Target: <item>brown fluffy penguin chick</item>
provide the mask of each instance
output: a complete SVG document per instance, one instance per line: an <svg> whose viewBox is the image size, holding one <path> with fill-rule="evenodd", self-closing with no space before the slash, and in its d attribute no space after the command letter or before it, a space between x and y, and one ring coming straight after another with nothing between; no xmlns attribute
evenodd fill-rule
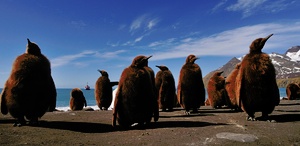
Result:
<svg viewBox="0 0 300 146"><path fill-rule="evenodd" d="M145 68L145 62L147 62L150 57L146 57L141 55L134 58L131 65L123 70L119 82L118 90L114 101L113 116L112 122L112 126L116 126L116 121L118 121L119 125L123 127L129 127L132 125L137 123L138 125L142 126L151 122L152 117L155 111L154 107L157 101L154 97L155 97L152 83L151 78L148 72ZM154 117L154 121L158 121L158 117Z"/></svg>
<svg viewBox="0 0 300 146"><path fill-rule="evenodd" d="M4 86L3 90L1 94L1 110L2 114L6 114L9 112L11 116L17 119L17 122L13 125L20 126L26 123L24 117L29 120L30 124L34 125L38 124L38 118L40 118L44 115L46 111L51 111L55 110L56 104L56 90L54 82L51 75L51 68L49 60L42 54L40 49L37 44L31 42L27 38L28 42L27 47L25 53L17 57L13 63L12 70L9 77Z"/></svg>
<svg viewBox="0 0 300 146"><path fill-rule="evenodd" d="M190 109L194 110L193 111L193 112L197 112L200 107L200 103L204 103L205 99L205 91L202 77L202 73L200 68L195 62L198 58L194 55L189 55L186 59L186 60L185 64L181 67L178 83L177 92L177 96L179 104L184 108L187 115L190 114Z"/></svg>
<svg viewBox="0 0 300 146"><path fill-rule="evenodd" d="M163 66L157 66L160 70L161 71L157 72L155 79L155 86L158 93L158 97L159 107L163 111L167 111L166 109L169 109L167 110L172 112L173 108L176 98L175 94L176 90L174 77L173 76L171 72L168 68L168 67L161 65Z"/></svg>
<svg viewBox="0 0 300 146"><path fill-rule="evenodd" d="M300 99L300 87L297 85L299 84L291 83L287 85L286 90L287 99L290 100Z"/></svg>
<svg viewBox="0 0 300 146"><path fill-rule="evenodd" d="M109 76L107 72L104 70L98 70L101 74L102 76L97 79L95 86L95 92L94 92L97 105L101 110L107 110L111 104L112 102L112 88L114 85L118 85L118 82L110 82Z"/></svg>
<svg viewBox="0 0 300 146"><path fill-rule="evenodd" d="M256 120L254 116L255 112L262 112L261 120L268 120L268 114L272 113L276 105L278 105L280 100L279 90L276 82L276 78L275 69L269 56L261 51L264 46L265 42L274 34L272 34L264 38L259 38L253 41L250 47L250 52L243 58L237 78L236 83L237 88L236 97L239 105L244 112L248 114L247 120Z"/></svg>
<svg viewBox="0 0 300 146"><path fill-rule="evenodd" d="M72 89L72 90L70 94L71 95L70 100L70 109L73 111L78 110L82 110L84 106L85 108L87 105L87 103L83 93L81 89L77 88L76 88Z"/></svg>
<svg viewBox="0 0 300 146"><path fill-rule="evenodd" d="M227 92L227 96L229 97L230 105L229 103L230 108L235 110L236 111L240 111L240 109L237 102L236 97L236 79L239 71L240 65L240 63L236 65L236 66L226 78L225 83L225 88Z"/></svg>
<svg viewBox="0 0 300 146"><path fill-rule="evenodd" d="M220 75L224 72L222 71L216 71L210 79L207 86L208 99L211 107L216 108L222 108L223 105L228 106L229 99L228 98L225 88L225 78L222 76Z"/></svg>

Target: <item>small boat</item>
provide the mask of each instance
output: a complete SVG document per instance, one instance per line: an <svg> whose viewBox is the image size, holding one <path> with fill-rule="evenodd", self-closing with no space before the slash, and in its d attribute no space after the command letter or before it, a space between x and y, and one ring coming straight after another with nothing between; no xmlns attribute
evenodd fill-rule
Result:
<svg viewBox="0 0 300 146"><path fill-rule="evenodd" d="M90 85L89 87L88 82L86 86L85 85L85 90L90 90Z"/></svg>

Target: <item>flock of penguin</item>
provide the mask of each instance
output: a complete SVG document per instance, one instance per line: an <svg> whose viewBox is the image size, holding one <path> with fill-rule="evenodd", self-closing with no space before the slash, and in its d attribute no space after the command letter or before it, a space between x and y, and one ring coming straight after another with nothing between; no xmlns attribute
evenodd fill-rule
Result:
<svg viewBox="0 0 300 146"><path fill-rule="evenodd" d="M140 55L135 57L130 65L124 69L118 82L111 82L106 71L102 70L98 70L101 74L95 85L95 97L98 107L102 110L106 110L112 103L113 107L112 126L116 126L116 123L123 127L129 127L135 124L142 125L146 125L150 123L153 117L155 123L159 118L159 108L163 111L172 111L174 106L178 103L184 110L187 115L197 112L201 105L205 103L209 104L214 108L218 108L224 105L228 105L231 109L242 110L248 115L247 120L256 120L254 116L255 112L262 112L262 118L268 121L268 116L274 109L279 104L280 98L275 76L275 69L268 55L262 52L265 43L273 34L263 38L259 38L254 40L250 46L250 51L236 67L226 79L220 75L223 73L218 71L210 78L207 88L208 98L205 102L205 90L200 67L195 62L198 58L194 55L189 55L186 60L180 71L177 89L177 93L173 75L167 66L157 66L160 70L155 76L153 71L148 65L148 60L153 56L146 56ZM42 54L39 46L28 39L28 42L25 53L17 57L13 64L12 70L10 75L4 86L1 96L1 114L9 114L16 119L15 126L20 126L26 124L25 118L33 125L38 124L38 118L40 118L48 111L54 111L56 104L56 91L55 84L51 75L51 69L49 60ZM86 106L86 102L82 92L79 88L74 88L71 92L70 106L71 110L79 110ZM112 102L112 86L118 85L118 89L113 103Z"/></svg>

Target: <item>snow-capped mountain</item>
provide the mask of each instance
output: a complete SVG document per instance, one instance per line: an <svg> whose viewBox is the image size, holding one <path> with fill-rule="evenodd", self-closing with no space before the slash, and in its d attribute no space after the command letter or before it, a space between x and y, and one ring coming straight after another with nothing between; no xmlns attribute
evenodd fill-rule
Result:
<svg viewBox="0 0 300 146"><path fill-rule="evenodd" d="M287 53L286 51L285 56L289 57L290 59L291 57L291 61L294 61L299 62L300 60L300 53L299 49L300 51L300 46L295 46L287 50Z"/></svg>
<svg viewBox="0 0 300 146"><path fill-rule="evenodd" d="M284 79L300 77L300 46L295 46L287 50L285 54L273 53L269 54L269 55L276 70L276 78L279 79ZM224 65L220 68L213 71L206 75L203 80L204 80L205 84L216 70L220 70L224 71L223 76L228 76L233 69L234 69L236 64L240 62L243 57L239 57L239 58L234 57Z"/></svg>

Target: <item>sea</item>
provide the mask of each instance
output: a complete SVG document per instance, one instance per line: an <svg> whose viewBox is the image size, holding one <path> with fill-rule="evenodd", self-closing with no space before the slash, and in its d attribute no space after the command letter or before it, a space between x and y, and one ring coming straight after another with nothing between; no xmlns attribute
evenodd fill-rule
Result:
<svg viewBox="0 0 300 146"><path fill-rule="evenodd" d="M69 104L70 98L70 93L72 89L73 88L58 88L57 90L57 94L56 109L62 111L66 111L70 110ZM87 90L83 89L82 90L87 102L87 107L89 107L95 110L99 110L99 108L96 104L95 96L94 93L94 89ZM280 98L286 97L286 89L284 88L279 88L280 94ZM115 94L116 90L115 92L116 87L113 91L113 94ZM2 88L0 88L0 92L2 92ZM112 104L111 107L108 109L112 109ZM206 99L207 97L207 92L206 94Z"/></svg>

